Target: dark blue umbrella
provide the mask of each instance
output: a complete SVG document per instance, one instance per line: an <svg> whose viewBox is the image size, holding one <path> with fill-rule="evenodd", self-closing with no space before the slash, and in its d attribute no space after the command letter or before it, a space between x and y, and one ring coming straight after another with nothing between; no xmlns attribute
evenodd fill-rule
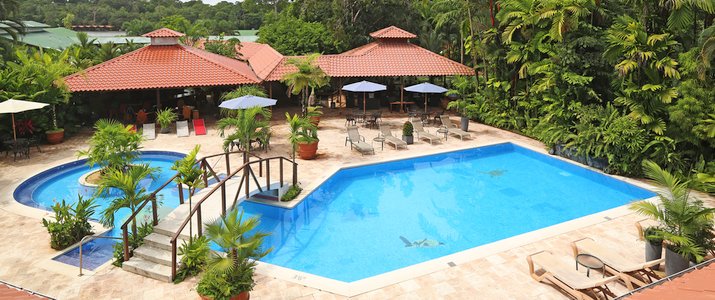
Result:
<svg viewBox="0 0 715 300"><path fill-rule="evenodd" d="M247 95L224 101L218 107L229 109L245 109L258 106L259 107L263 107L272 106L276 104L277 100L273 99L267 98L251 95Z"/></svg>
<svg viewBox="0 0 715 300"><path fill-rule="evenodd" d="M367 81L362 81L360 82L354 83L344 86L342 89L346 91L357 92L363 92L364 94L363 104L364 112L366 111L366 104L365 99L366 101L365 93L370 92L384 91L388 88L384 85L379 84Z"/></svg>
<svg viewBox="0 0 715 300"><path fill-rule="evenodd" d="M439 86L426 82L410 86L405 88L406 91L413 92L421 93L425 94L425 112L427 112L427 94L430 93L440 94L448 91L446 88Z"/></svg>

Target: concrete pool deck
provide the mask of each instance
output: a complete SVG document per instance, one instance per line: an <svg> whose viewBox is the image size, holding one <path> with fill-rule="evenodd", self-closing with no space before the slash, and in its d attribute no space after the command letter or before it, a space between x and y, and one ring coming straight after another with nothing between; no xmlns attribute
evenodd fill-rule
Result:
<svg viewBox="0 0 715 300"><path fill-rule="evenodd" d="M80 277L75 267L61 268L49 263L50 258L59 253L49 247L49 236L39 220L48 213L18 204L12 198L13 189L27 178L47 168L76 159L76 151L85 148L89 132L85 131L56 146L43 146L43 153L31 152L31 158L13 162L12 157L0 156L0 229L0 279L19 286L61 299L91 298L96 299L120 299L155 298L196 299L194 278L180 284L164 283L127 272L112 266L101 268L92 274ZM641 258L643 246L638 242L634 223L644 217L622 210L617 213L591 214L588 224L567 224L566 230L536 232L527 243L515 243L508 247L496 249L485 255L455 261L455 266L432 271L425 275L402 279L391 285L358 294L356 299L418 298L546 299L568 299L555 288L535 281L529 276L525 256L541 250L549 250L565 259L572 260L569 245L571 241L590 236L600 242L612 245L626 257ZM463 141L451 136L445 143L434 145L422 142L409 146L407 150L395 150L387 144L382 152L379 143L373 143L377 154L363 156L344 145L346 133L341 110L327 110L320 125L318 159L311 161L299 160L299 178L305 187L314 186L340 167L361 163L367 163L510 141L545 153L544 146L539 142L513 133L474 123L470 123L470 131L475 138ZM300 284L300 280L287 280L259 274L256 278L257 284L251 295L253 299L342 299L342 296ZM186 152L196 144L202 144L200 156L221 152L221 140L212 124L208 124L208 135L179 138L174 134L161 134L154 140L144 142L144 148L150 150L159 149ZM286 140L287 131L284 119L284 110L279 108L274 113L270 156L278 155L289 156L289 146ZM393 135L398 135L406 118L405 114L384 114L383 123L393 126ZM370 143L377 134L377 130L360 127L360 132ZM620 283L608 285L618 295L627 291ZM713 206L715 201L708 199L708 205ZM429 132L434 133L435 127L428 127Z"/></svg>

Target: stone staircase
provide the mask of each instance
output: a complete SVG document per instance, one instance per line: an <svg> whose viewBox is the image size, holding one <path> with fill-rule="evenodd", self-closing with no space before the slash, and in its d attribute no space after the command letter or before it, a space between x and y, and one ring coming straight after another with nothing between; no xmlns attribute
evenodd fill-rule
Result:
<svg viewBox="0 0 715 300"><path fill-rule="evenodd" d="M122 268L127 271L147 277L166 282L171 282L171 239L189 214L190 210L187 198L184 204L180 205L160 221L158 225L154 226L154 232L145 237L144 244L133 251L134 255L129 260L124 262ZM220 188L210 196L201 206L203 224L213 221L221 216L221 193ZM228 210L232 204L240 184L240 175L236 178L228 180L226 184L226 204ZM216 184L203 188L192 197L192 206L206 195ZM177 242L177 251L184 241L188 241L190 228L188 224L182 231ZM253 195L260 192L252 178L249 185L249 194ZM195 214L192 219L193 235L197 234L198 223ZM259 183L265 184L266 180L256 175ZM238 197L238 202L245 200L242 192ZM177 263L182 258L177 257ZM243 193L245 187L240 189ZM271 183L272 188L275 183Z"/></svg>

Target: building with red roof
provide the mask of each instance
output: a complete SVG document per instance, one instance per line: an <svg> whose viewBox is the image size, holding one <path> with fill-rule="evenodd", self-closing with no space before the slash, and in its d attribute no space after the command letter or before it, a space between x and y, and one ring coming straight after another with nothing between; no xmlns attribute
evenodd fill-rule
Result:
<svg viewBox="0 0 715 300"><path fill-rule="evenodd" d="M707 262L666 278L660 280L652 284L639 289L622 296L623 299L636 300L685 299L692 300L703 299L715 299L715 284L713 284L715 277L715 258Z"/></svg>

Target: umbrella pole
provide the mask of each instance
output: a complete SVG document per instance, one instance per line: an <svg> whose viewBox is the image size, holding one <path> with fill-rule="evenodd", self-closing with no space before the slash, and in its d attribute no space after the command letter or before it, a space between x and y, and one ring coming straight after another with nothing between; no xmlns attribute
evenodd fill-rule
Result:
<svg viewBox="0 0 715 300"><path fill-rule="evenodd" d="M13 134L14 142L16 142L16 128L15 124L14 113L11 114L12 120L13 130Z"/></svg>
<svg viewBox="0 0 715 300"><path fill-rule="evenodd" d="M423 94L425 95L425 99L424 108L425 113L427 113L427 108L428 102L427 93Z"/></svg>
<svg viewBox="0 0 715 300"><path fill-rule="evenodd" d="M363 113L366 113L366 92L362 93L364 94L363 105L364 109Z"/></svg>

